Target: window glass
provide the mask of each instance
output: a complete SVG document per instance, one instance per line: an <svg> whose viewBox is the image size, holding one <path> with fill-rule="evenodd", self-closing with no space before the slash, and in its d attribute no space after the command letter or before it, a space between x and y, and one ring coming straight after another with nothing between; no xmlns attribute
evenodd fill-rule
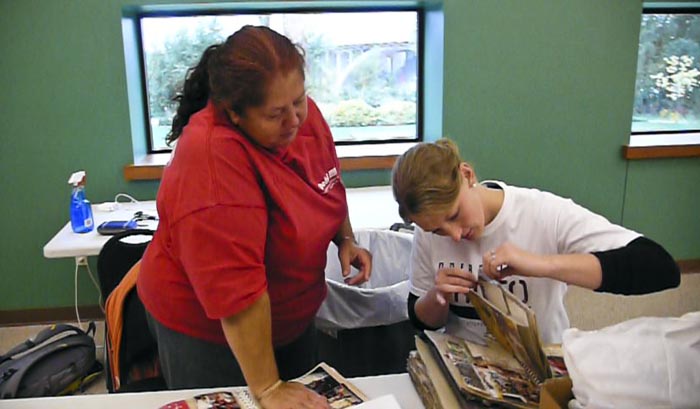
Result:
<svg viewBox="0 0 700 409"><path fill-rule="evenodd" d="M361 12L289 13L265 14L179 16L143 16L140 20L151 136L151 152L170 150L165 141L176 107L172 100L184 80L187 69L196 64L203 50L209 45L224 41L226 37L245 25L266 25L287 36L305 49L308 93L318 104L332 130L337 144L388 141L413 141L418 140L419 62L418 47L419 12L415 11L375 11Z"/></svg>
<svg viewBox="0 0 700 409"><path fill-rule="evenodd" d="M661 13L650 11L642 16L638 57L632 129L633 134L697 132L700 128L700 60L700 14L678 13ZM678 138L669 134L668 138Z"/></svg>

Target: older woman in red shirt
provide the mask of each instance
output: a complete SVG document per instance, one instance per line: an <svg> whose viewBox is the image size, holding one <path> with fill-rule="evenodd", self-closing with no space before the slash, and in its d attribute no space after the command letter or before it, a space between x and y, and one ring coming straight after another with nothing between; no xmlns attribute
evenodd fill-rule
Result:
<svg viewBox="0 0 700 409"><path fill-rule="evenodd" d="M182 388L247 385L263 407L328 407L325 399L297 384L282 382L304 373L315 364L314 317L326 294L325 277L326 251L331 240L338 245L340 260L349 284L359 284L369 279L372 256L355 242L348 215L346 196L330 129L315 103L305 93L303 56L299 49L287 38L267 28L246 26L218 45L207 48L199 64L188 73L168 142L177 141L171 161L165 169L157 197L159 227L143 258L137 287L158 342L160 361L169 388ZM348 276L351 263L360 270L353 278Z"/></svg>

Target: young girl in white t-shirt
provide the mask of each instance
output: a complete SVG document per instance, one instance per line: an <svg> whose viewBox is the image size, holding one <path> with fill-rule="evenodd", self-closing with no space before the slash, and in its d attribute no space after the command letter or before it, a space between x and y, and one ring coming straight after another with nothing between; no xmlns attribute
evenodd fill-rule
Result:
<svg viewBox="0 0 700 409"><path fill-rule="evenodd" d="M479 275L498 281L532 308L536 315L541 337L544 343L560 343L563 330L570 327L563 300L569 283L597 291L621 294L643 294L679 286L680 274L677 264L664 248L640 234L613 223L569 200L541 190L511 186L499 181L478 182L474 168L461 160L457 146L447 138L433 143L420 143L406 152L397 160L392 173L393 192L402 218L417 225L409 270L411 288L408 301L409 317L419 329L435 329L445 326L448 332L475 340L484 336L485 329L466 297L466 292L474 290Z"/></svg>

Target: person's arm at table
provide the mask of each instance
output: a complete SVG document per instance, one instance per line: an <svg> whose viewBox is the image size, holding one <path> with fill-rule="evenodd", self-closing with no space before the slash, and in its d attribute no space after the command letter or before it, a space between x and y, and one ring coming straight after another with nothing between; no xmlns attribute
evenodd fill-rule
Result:
<svg viewBox="0 0 700 409"><path fill-rule="evenodd" d="M300 384L292 382L285 382L279 383L280 379L272 345L271 314L270 300L267 291L250 306L233 316L221 319L222 327L227 341L235 356L242 371L249 388L264 409L289 408L321 408L326 409L330 407L326 399Z"/></svg>

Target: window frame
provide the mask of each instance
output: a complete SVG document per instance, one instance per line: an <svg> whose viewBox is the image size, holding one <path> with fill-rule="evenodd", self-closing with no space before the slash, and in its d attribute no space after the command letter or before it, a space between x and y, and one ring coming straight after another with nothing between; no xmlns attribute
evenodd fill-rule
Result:
<svg viewBox="0 0 700 409"><path fill-rule="evenodd" d="M689 129L687 130L632 131L630 131L629 143L623 146L622 153L624 158L630 160L643 159L700 157L700 129ZM645 14L695 14L700 15L700 7L687 4L677 7L656 3L652 4L648 3L643 5L640 21L640 37L641 35L641 20ZM669 141L668 135L674 135L674 141ZM641 44L637 43L637 56ZM635 72L635 83L637 77ZM699 88L696 92L700 92Z"/></svg>
<svg viewBox="0 0 700 409"><path fill-rule="evenodd" d="M257 3L249 7L241 7L210 4L205 7L167 8L141 8L133 15L140 75L142 106L142 119L145 129L146 155L169 155L172 149L154 149L149 105L148 100L146 62L141 23L142 18L161 17L178 17L232 15L321 13L385 12L408 11L416 13L417 21L417 81L415 138L409 139L394 139L363 141L359 142L351 141L335 141L336 148L365 146L370 148L376 145L397 145L383 150L390 152L395 151L399 152L404 151L401 147L405 145L418 143L423 141L424 82L425 18L425 10L416 3L398 4L380 4L371 7L363 6L311 6L307 5L296 7L292 1L290 4L278 6Z"/></svg>

